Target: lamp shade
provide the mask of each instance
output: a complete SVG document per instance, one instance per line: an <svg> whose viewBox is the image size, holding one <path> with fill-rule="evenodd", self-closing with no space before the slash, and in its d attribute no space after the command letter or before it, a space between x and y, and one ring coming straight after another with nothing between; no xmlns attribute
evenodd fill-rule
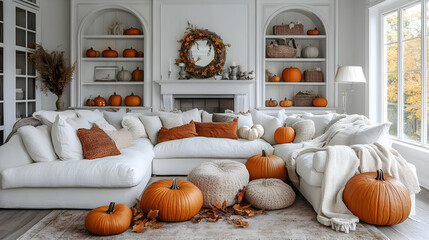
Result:
<svg viewBox="0 0 429 240"><path fill-rule="evenodd" d="M346 83L365 83L366 79L364 75L363 70L361 66L338 66L338 69L335 78L335 82L348 84Z"/></svg>

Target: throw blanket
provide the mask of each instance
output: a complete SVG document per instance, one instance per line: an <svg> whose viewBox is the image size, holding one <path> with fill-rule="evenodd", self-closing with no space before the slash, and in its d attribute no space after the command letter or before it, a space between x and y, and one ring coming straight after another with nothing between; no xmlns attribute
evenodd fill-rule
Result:
<svg viewBox="0 0 429 240"><path fill-rule="evenodd" d="M355 116L351 116L340 120L329 128L327 132L320 137L307 143L307 147L294 152L286 161L287 168L289 177L294 185L299 187L299 177L296 172L296 162L299 157L304 154L314 152L323 151L327 151L327 157L324 175L321 186L322 195L322 199L319 207L315 206L318 210L317 220L324 225L329 226L338 231L348 232L356 229L356 223L360 220L350 212L343 202L342 197L345 185L355 174L366 172L373 172L381 168L385 172L402 182L407 188L411 194L419 193L420 189L415 167L407 162L397 151L392 148L377 143L371 144L348 146L339 145L320 148L327 144L332 137L341 129L354 124L358 124L366 120ZM317 147L311 147L313 141Z"/></svg>

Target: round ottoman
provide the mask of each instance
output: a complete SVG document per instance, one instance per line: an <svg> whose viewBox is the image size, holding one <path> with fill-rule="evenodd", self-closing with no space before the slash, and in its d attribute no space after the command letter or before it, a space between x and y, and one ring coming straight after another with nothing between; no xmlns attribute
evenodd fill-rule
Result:
<svg viewBox="0 0 429 240"><path fill-rule="evenodd" d="M278 209L285 208L293 204L295 200L296 195L292 188L281 180L279 179L272 178L268 179L258 179L252 181L247 185L245 195L245 199L250 203L256 208L268 210L273 210Z"/></svg>
<svg viewBox="0 0 429 240"><path fill-rule="evenodd" d="M244 164L236 161L228 160L217 160L215 161L205 162L194 168L188 175L187 180L191 182L201 190L203 194L203 207L209 207L210 204L215 204L217 200L221 205L225 200L227 206L232 206L235 202L238 191L248 184L249 180L249 174Z"/></svg>

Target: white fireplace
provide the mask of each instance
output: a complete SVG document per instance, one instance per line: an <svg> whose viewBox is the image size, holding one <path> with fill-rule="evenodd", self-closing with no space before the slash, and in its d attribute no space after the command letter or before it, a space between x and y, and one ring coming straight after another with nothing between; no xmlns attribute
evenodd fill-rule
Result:
<svg viewBox="0 0 429 240"><path fill-rule="evenodd" d="M155 80L156 83L160 84L161 88L162 104L162 108L166 111L170 111L174 109L175 105L175 98L234 98L234 112L241 112L248 111L249 107L249 100L250 86L256 82L252 80Z"/></svg>

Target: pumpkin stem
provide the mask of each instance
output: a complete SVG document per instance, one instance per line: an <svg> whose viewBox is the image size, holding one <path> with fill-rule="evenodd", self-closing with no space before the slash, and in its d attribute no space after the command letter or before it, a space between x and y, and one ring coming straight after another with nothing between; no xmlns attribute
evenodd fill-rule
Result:
<svg viewBox="0 0 429 240"><path fill-rule="evenodd" d="M267 157L266 151L264 150L262 150L262 157Z"/></svg>
<svg viewBox="0 0 429 240"><path fill-rule="evenodd" d="M114 206L115 208L115 202L110 202L108 210L106 212L107 214L111 214L115 211Z"/></svg>
<svg viewBox="0 0 429 240"><path fill-rule="evenodd" d="M178 190L179 188L177 182L177 178L174 178L173 181L173 183L171 187L169 188L173 190Z"/></svg>
<svg viewBox="0 0 429 240"><path fill-rule="evenodd" d="M380 170L377 170L377 177L374 179L378 180L383 181L385 180L384 177L384 173L382 169L378 169Z"/></svg>
<svg viewBox="0 0 429 240"><path fill-rule="evenodd" d="M108 49L111 50L113 49L109 46Z"/></svg>

